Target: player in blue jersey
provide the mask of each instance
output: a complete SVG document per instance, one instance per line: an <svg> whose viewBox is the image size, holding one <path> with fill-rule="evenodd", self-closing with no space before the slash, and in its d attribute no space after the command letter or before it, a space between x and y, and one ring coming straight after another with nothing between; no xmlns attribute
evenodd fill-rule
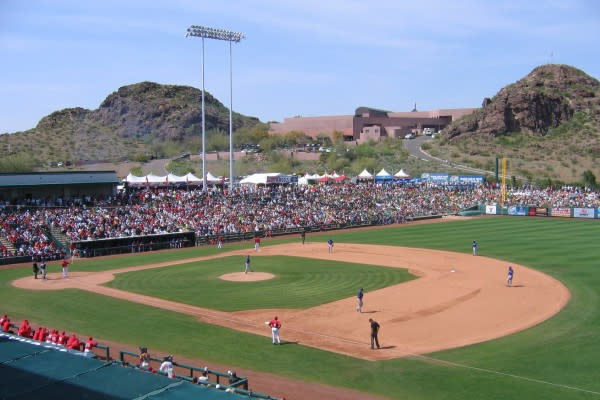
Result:
<svg viewBox="0 0 600 400"><path fill-rule="evenodd" d="M510 266L508 267L507 280L507 286L512 286L512 282L514 274L514 270L513 270L512 266Z"/></svg>

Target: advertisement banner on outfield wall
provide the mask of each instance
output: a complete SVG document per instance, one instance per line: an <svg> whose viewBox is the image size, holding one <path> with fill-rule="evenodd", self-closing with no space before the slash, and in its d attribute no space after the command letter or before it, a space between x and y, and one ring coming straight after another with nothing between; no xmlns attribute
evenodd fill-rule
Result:
<svg viewBox="0 0 600 400"><path fill-rule="evenodd" d="M508 215L519 216L525 216L527 215L528 207L524 206L509 206L508 209Z"/></svg>
<svg viewBox="0 0 600 400"><path fill-rule="evenodd" d="M573 216L576 218L594 218L595 210L594 208L574 208L573 211Z"/></svg>
<svg viewBox="0 0 600 400"><path fill-rule="evenodd" d="M497 212L496 213L497 208L496 205L486 205L486 214L494 214L494 216Z"/></svg>
<svg viewBox="0 0 600 400"><path fill-rule="evenodd" d="M534 207L529 207L529 216L548 216L548 208Z"/></svg>
<svg viewBox="0 0 600 400"><path fill-rule="evenodd" d="M569 208L552 208L551 211L551 216L554 217L565 217L569 218L571 215L571 209Z"/></svg>

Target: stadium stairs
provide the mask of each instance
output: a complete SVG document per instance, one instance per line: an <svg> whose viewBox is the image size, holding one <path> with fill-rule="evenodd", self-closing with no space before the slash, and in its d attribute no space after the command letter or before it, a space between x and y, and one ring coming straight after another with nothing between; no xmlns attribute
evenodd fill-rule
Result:
<svg viewBox="0 0 600 400"><path fill-rule="evenodd" d="M48 232L50 239L54 241L57 248L63 250L67 253L69 253L69 240L67 236L63 234L60 228L55 226L50 225Z"/></svg>
<svg viewBox="0 0 600 400"><path fill-rule="evenodd" d="M3 236L0 236L0 243L1 243L9 250L7 251L14 253L12 254L16 254L16 249L10 240L7 238Z"/></svg>

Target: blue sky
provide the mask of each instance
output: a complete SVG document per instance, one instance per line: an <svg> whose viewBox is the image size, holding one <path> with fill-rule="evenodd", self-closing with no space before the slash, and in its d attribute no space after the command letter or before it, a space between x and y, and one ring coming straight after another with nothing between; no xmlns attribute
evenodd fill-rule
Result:
<svg viewBox="0 0 600 400"><path fill-rule="evenodd" d="M193 24L242 31L247 38L233 47L234 110L269 122L297 115L305 116L351 114L357 106L369 106L395 111L409 111L415 102L420 110L480 106L483 97L492 96L502 87L519 79L541 64L552 62L576 66L596 78L600 78L600 1L539 0L533 1L422 1L286 0L220 1L211 0L135 1L0 0L0 132L13 132L33 128L43 116L62 108L79 106L95 110L105 97L121 86L147 80L156 82L201 87L201 38L185 38L186 28ZM205 89L229 105L229 55L227 42L207 40L205 44Z"/></svg>

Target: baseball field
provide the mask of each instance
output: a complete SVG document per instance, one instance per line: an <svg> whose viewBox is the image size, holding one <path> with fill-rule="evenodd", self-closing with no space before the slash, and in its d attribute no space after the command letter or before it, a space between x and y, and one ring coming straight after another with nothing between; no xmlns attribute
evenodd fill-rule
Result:
<svg viewBox="0 0 600 400"><path fill-rule="evenodd" d="M597 245L600 229L599 221L511 217L496 217L345 232L310 237L303 250L298 238L265 241L260 254L249 250L253 243L229 244L222 251L212 247L74 261L71 280L34 281L29 267L0 270L0 311L16 319L27 318L34 323L93 335L99 339L134 346L142 344L158 352L171 353L195 360L274 374L290 379L323 384L363 392L365 397L374 396L407 399L523 398L566 399L600 398L597 330L600 325L600 275ZM263 321L276 312L283 319L282 338L288 345L271 347ZM265 274L266 280L237 279L225 282L221 275L240 273L246 253L251 255L253 269ZM381 337L384 349L372 353L368 348L368 317L382 321ZM271 391L261 387L263 392L295 398L303 397L297 389L292 396L273 378ZM365 315L354 312L355 292L365 287ZM516 265L514 288L505 288L505 266ZM448 299L434 302L426 289L431 286ZM328 256L325 243L330 236L335 240L334 254ZM479 257L470 256L472 240L479 242ZM24 279L36 286L13 286ZM48 271L58 274L59 264L51 264ZM437 326L424 324L439 317ZM337 329L325 332L327 325Z"/></svg>

